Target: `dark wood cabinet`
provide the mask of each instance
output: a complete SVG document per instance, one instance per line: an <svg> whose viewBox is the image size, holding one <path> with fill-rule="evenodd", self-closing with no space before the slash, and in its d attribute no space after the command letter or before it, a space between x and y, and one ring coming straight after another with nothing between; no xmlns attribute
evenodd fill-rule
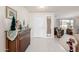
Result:
<svg viewBox="0 0 79 59"><path fill-rule="evenodd" d="M14 41L9 40L6 36L6 51L9 52L24 52L26 50L30 43L30 29L26 29L28 30L24 30L20 32L18 32L18 34ZM7 34L6 35L7 37Z"/></svg>

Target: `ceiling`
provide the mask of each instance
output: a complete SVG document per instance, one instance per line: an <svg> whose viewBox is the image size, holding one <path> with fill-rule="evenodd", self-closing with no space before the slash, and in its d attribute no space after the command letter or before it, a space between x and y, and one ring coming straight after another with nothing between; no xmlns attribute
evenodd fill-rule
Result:
<svg viewBox="0 0 79 59"><path fill-rule="evenodd" d="M72 13L77 12L79 11L79 6L45 6L45 8L39 8L39 6L26 6L26 9L31 12L53 12L57 14L64 14L71 13L74 12Z"/></svg>

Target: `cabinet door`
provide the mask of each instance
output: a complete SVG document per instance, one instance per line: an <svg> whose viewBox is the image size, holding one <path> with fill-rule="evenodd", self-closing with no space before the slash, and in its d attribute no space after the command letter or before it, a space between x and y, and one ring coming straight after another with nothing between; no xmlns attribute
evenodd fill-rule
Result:
<svg viewBox="0 0 79 59"><path fill-rule="evenodd" d="M11 52L16 52L16 40L12 41L8 40L8 51Z"/></svg>
<svg viewBox="0 0 79 59"><path fill-rule="evenodd" d="M10 52L15 52L19 51L19 41L18 36L17 36L14 41L10 41L7 37L6 40L6 48L7 50L5 51Z"/></svg>
<svg viewBox="0 0 79 59"><path fill-rule="evenodd" d="M24 52L27 48L30 43L30 32L27 31L25 34L22 33L19 40L20 40L19 43L20 48L20 52ZM22 34L23 34L23 35L22 36Z"/></svg>

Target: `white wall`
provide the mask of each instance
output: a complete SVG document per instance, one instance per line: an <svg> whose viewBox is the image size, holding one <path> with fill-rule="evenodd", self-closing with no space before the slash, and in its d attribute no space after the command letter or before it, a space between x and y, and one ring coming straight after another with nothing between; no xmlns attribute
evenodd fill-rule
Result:
<svg viewBox="0 0 79 59"><path fill-rule="evenodd" d="M5 15L6 17L5 13L6 9L5 11L5 7L1 6L3 7L0 7L0 52L3 51L5 51L5 44L6 46L5 42L6 38L5 40L5 32L7 28L9 30L11 22L11 20L10 19L6 19ZM26 27L27 26L29 18L29 14L27 10L26 9L26 8L18 6L15 7L11 6L10 5L11 8L16 10L17 12L17 20L20 20L22 23L22 20L25 20Z"/></svg>
<svg viewBox="0 0 79 59"><path fill-rule="evenodd" d="M0 51L4 51L5 49L5 34L4 30L5 32L5 26L4 28L5 24L5 9L4 11L5 7L0 7Z"/></svg>
<svg viewBox="0 0 79 59"><path fill-rule="evenodd" d="M54 34L54 30L53 32L54 28L54 13L31 13L31 18L30 16L31 21L30 19L31 23L32 33L32 37L41 37L46 38L47 36L47 16L51 16L51 26L52 34L51 35L53 38Z"/></svg>
<svg viewBox="0 0 79 59"><path fill-rule="evenodd" d="M60 19L54 19L54 27L60 27Z"/></svg>

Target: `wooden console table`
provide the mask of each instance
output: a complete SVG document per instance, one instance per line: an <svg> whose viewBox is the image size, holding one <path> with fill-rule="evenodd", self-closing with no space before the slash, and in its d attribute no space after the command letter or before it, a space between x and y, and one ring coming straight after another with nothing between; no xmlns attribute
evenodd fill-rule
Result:
<svg viewBox="0 0 79 59"><path fill-rule="evenodd" d="M14 41L9 40L7 37L7 31L6 34L6 52L24 52L26 50L30 43L30 30L32 29L26 29L28 30L23 30L20 32L18 34Z"/></svg>

